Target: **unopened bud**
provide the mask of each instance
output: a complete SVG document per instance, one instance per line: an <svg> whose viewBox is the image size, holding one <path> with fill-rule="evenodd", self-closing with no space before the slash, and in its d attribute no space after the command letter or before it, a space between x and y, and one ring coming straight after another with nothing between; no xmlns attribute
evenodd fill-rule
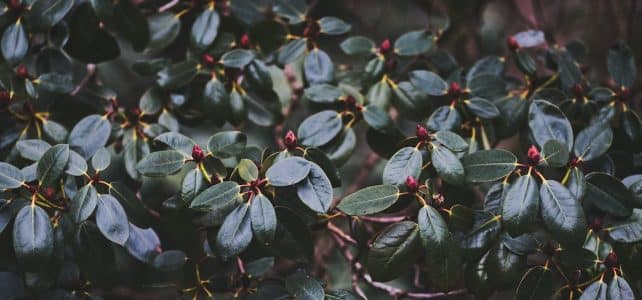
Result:
<svg viewBox="0 0 642 300"><path fill-rule="evenodd" d="M531 145L529 149L528 148L527 156L529 163L534 164L540 163L539 162L541 158L540 153L536 146L535 145Z"/></svg>
<svg viewBox="0 0 642 300"><path fill-rule="evenodd" d="M408 176L405 183L407 190L410 193L415 193L418 191L419 187L419 185L416 179L412 176Z"/></svg>
<svg viewBox="0 0 642 300"><path fill-rule="evenodd" d="M417 138L421 141L425 141L429 139L430 135L427 129L423 126L419 124L417 124L416 127L416 134Z"/></svg>
<svg viewBox="0 0 642 300"><path fill-rule="evenodd" d="M202 63L207 66L211 66L215 64L216 61L215 60L213 56L209 54L203 54L202 59Z"/></svg>
<svg viewBox="0 0 642 300"><path fill-rule="evenodd" d="M389 39L386 39L382 41L379 47L379 51L381 54L385 54L389 52L391 49L391 43Z"/></svg>
<svg viewBox="0 0 642 300"><path fill-rule="evenodd" d="M518 42L514 37L510 36L509 38L508 36L506 43L507 41L507 46L511 51L515 51L520 48L520 46Z"/></svg>
<svg viewBox="0 0 642 300"><path fill-rule="evenodd" d="M452 82L450 85L449 89L448 91L449 95L456 97L460 96L462 92L461 86L456 82Z"/></svg>
<svg viewBox="0 0 642 300"><path fill-rule="evenodd" d="M243 34L240 39L240 45L241 47L246 49L250 48L250 39L248 34Z"/></svg>
<svg viewBox="0 0 642 300"><path fill-rule="evenodd" d="M614 252L610 252L606 257L603 262L606 267L610 269L613 268L615 268L619 266L617 254Z"/></svg>
<svg viewBox="0 0 642 300"><path fill-rule="evenodd" d="M205 157L205 155L202 149L199 145L194 145L192 149L192 158L193 160L198 162L203 160Z"/></svg>
<svg viewBox="0 0 642 300"><path fill-rule="evenodd" d="M16 68L16 76L21 79L25 79L29 78L29 72L26 66L22 64Z"/></svg>
<svg viewBox="0 0 642 300"><path fill-rule="evenodd" d="M295 134L292 130L289 130L286 134L284 140L285 147L288 149L294 149L297 145L297 138Z"/></svg>

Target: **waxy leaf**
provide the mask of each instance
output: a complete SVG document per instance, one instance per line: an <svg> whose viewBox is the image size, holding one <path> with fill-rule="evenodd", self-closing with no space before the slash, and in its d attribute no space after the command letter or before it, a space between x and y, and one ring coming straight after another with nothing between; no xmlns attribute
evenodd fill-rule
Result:
<svg viewBox="0 0 642 300"><path fill-rule="evenodd" d="M420 247L418 232L418 225L410 221L404 221L389 226L381 232L373 243L368 252L368 262L367 264L368 270L375 281L385 282L396 278L404 271L411 267L419 253Z"/></svg>
<svg viewBox="0 0 642 300"><path fill-rule="evenodd" d="M418 30L416 31L411 31L404 34L397 39L394 44L394 50L398 55L403 56L410 56L422 54L432 48L433 44L433 37L430 31L422 30Z"/></svg>
<svg viewBox="0 0 642 300"><path fill-rule="evenodd" d="M456 110L454 106L439 106L431 115L426 123L428 128L433 131L438 131L442 130L451 131L455 132L460 130L460 127L462 122L462 118L458 111Z"/></svg>
<svg viewBox="0 0 642 300"><path fill-rule="evenodd" d="M325 213L329 210L333 197L333 189L330 180L321 167L314 163L310 162L310 169L307 178L298 184L297 185L297 194L298 196L304 204L317 213Z"/></svg>
<svg viewBox="0 0 642 300"><path fill-rule="evenodd" d="M324 292L323 287L317 279L306 274L302 271L298 271L293 274L287 277L285 283L286 288L288 291L295 299L308 300L324 299Z"/></svg>
<svg viewBox="0 0 642 300"><path fill-rule="evenodd" d="M410 73L410 81L415 88L425 94L433 96L441 96L447 94L448 90L448 84L438 75L432 72L423 70L417 70Z"/></svg>
<svg viewBox="0 0 642 300"><path fill-rule="evenodd" d="M376 47L375 43L369 38L362 36L353 36L343 41L340 45L341 49L348 55L367 55L372 54Z"/></svg>
<svg viewBox="0 0 642 300"><path fill-rule="evenodd" d="M216 243L217 253L224 262L235 257L246 249L249 245L252 239L251 217L248 210L249 206L248 204L243 204L234 209L225 219L221 227L218 232L216 239Z"/></svg>
<svg viewBox="0 0 642 300"><path fill-rule="evenodd" d="M333 80L334 74L334 66L332 61L326 52L315 47L305 58L304 63L304 69L306 80L312 85L314 84L327 83Z"/></svg>
<svg viewBox="0 0 642 300"><path fill-rule="evenodd" d="M570 123L562 111L560 111L558 107L545 100L534 100L531 104L528 117L529 121L528 122L532 135L538 145L543 146L550 140L556 140L565 144L570 152L573 146L573 131Z"/></svg>
<svg viewBox="0 0 642 300"><path fill-rule="evenodd" d="M27 53L29 47L29 43L27 35L21 22L19 21L15 23L8 26L5 30L2 36L0 43L0 48L5 61L11 65L19 63L24 57Z"/></svg>
<svg viewBox="0 0 642 300"><path fill-rule="evenodd" d="M13 246L17 259L26 266L40 268L42 264L46 264L52 255L54 248L54 236L52 224L47 213L41 207L34 205L28 205L21 208L16 216L13 228Z"/></svg>
<svg viewBox="0 0 642 300"><path fill-rule="evenodd" d="M46 29L52 27L62 20L65 15L70 11L74 4L74 0L39 0L32 3L28 18L30 25L31 25L40 29Z"/></svg>
<svg viewBox="0 0 642 300"><path fill-rule="evenodd" d="M405 184L407 176L411 176L418 180L423 163L421 151L413 147L404 147L398 151L392 156L384 167L383 176L383 184L401 185Z"/></svg>
<svg viewBox="0 0 642 300"><path fill-rule="evenodd" d="M277 56L277 61L282 65L288 64L292 62L298 58L305 53L306 47L306 39L298 38L299 39L294 39L290 41L279 49Z"/></svg>
<svg viewBox="0 0 642 300"><path fill-rule="evenodd" d="M70 213L74 221L78 224L82 223L89 218L94 211L97 205L98 196L95 188L90 184L88 184L76 192L71 202Z"/></svg>
<svg viewBox="0 0 642 300"><path fill-rule="evenodd" d="M338 209L349 215L368 215L383 211L393 205L399 197L399 190L397 186L393 185L377 185L364 188L343 198L337 206Z"/></svg>
<svg viewBox="0 0 642 300"><path fill-rule="evenodd" d="M425 250L429 252L444 250L450 237L450 233L447 225L443 218L436 209L430 206L424 206L419 211L417 221L419 228L419 234L420 240Z"/></svg>
<svg viewBox="0 0 642 300"><path fill-rule="evenodd" d="M455 185L463 185L465 178L465 173L464 168L456 155L452 151L445 147L438 144L432 144L431 160L432 164L439 175L448 183Z"/></svg>
<svg viewBox="0 0 642 300"><path fill-rule="evenodd" d="M213 9L215 8L211 5L199 15L194 22L191 29L190 40L191 45L199 52L203 51L213 43L218 33L220 18L217 11Z"/></svg>
<svg viewBox="0 0 642 300"><path fill-rule="evenodd" d="M469 145L462 137L455 133L450 131L441 130L433 134L433 138L438 142L447 148L454 152L462 152L468 149Z"/></svg>
<svg viewBox="0 0 642 300"><path fill-rule="evenodd" d="M252 200L250 208L251 224L254 237L264 245L268 246L274 239L277 226L277 218L275 210L270 200L264 194L257 194Z"/></svg>
<svg viewBox="0 0 642 300"><path fill-rule="evenodd" d="M555 290L555 281L552 269L541 266L535 266L527 271L521 279L515 293L515 299L522 300L543 299L547 299L551 297Z"/></svg>
<svg viewBox="0 0 642 300"><path fill-rule="evenodd" d="M578 133L573 150L575 155L579 160L588 161L596 158L604 154L610 147L613 140L613 133L609 125L598 122L584 129Z"/></svg>
<svg viewBox="0 0 642 300"><path fill-rule="evenodd" d="M617 272L609 283L607 287L607 295L608 299L612 299L631 300L635 299L635 295L632 289L626 280L622 277L617 275Z"/></svg>
<svg viewBox="0 0 642 300"><path fill-rule="evenodd" d="M163 151L153 152L146 155L143 159L139 161L136 167L137 171L146 176L155 177L160 177L170 175L179 172L188 159L184 154L174 150L165 150Z"/></svg>
<svg viewBox="0 0 642 300"><path fill-rule="evenodd" d="M326 145L340 133L343 128L343 123L341 117L337 112L330 110L325 110L310 116L304 120L298 128L297 135L301 144L311 147L318 147Z"/></svg>
<svg viewBox="0 0 642 300"><path fill-rule="evenodd" d="M109 187L109 193L118 200L127 214L130 222L139 227L148 228L150 225L149 215L144 204L138 197L135 192L131 190L128 186L120 182L116 181L111 183Z"/></svg>
<svg viewBox="0 0 642 300"><path fill-rule="evenodd" d="M52 147L45 152L38 162L37 167L37 176L41 185L47 186L51 186L57 183L57 181L63 173L66 166L69 160L70 154L69 145L65 144L60 144Z"/></svg>
<svg viewBox="0 0 642 300"><path fill-rule="evenodd" d="M214 134L209 140L208 143L208 148L209 152L216 157L221 158L227 158L237 156L241 154L245 149L247 142L247 137L245 134L238 131L225 131Z"/></svg>
<svg viewBox="0 0 642 300"><path fill-rule="evenodd" d="M541 206L541 213L545 224L557 241L565 245L579 245L584 239L587 225L583 210L579 202L568 189L555 180L547 180L542 183L540 190Z"/></svg>
<svg viewBox="0 0 642 300"><path fill-rule="evenodd" d="M249 64L253 60L255 56L254 52L249 50L241 49L235 49L226 53L221 57L220 61L224 66L234 68L242 68Z"/></svg>
<svg viewBox="0 0 642 300"><path fill-rule="evenodd" d="M618 86L619 87L630 87L635 83L637 73L635 59L631 49L624 42L620 41L609 49L607 56L607 65L609 73Z"/></svg>
<svg viewBox="0 0 642 300"><path fill-rule="evenodd" d="M105 117L98 115L91 115L84 118L74 126L69 136L69 146L87 159L93 156L98 149L104 147L111 133L111 124Z"/></svg>
<svg viewBox="0 0 642 300"><path fill-rule="evenodd" d="M106 169L108 168L111 162L111 154L107 148L100 148L92 157L91 161L93 168L97 171L101 171Z"/></svg>
<svg viewBox="0 0 642 300"><path fill-rule="evenodd" d="M122 246L126 243L129 237L129 223L125 211L117 199L110 195L102 194L98 194L96 209L96 223L101 233L109 240Z"/></svg>
<svg viewBox="0 0 642 300"><path fill-rule="evenodd" d="M101 21L97 16L91 4L86 2L79 5L73 12L69 25L69 41L65 44L64 49L68 54L74 58L86 63L98 63L108 61L117 58L120 54L120 49L118 43L115 38L106 31L102 29L100 25Z"/></svg>
<svg viewBox="0 0 642 300"><path fill-rule="evenodd" d="M214 210L223 206L226 206L227 203L232 203L240 197L240 187L236 182L230 181L224 181L206 189L195 197L192 201L189 207L195 210L202 211L207 211Z"/></svg>
<svg viewBox="0 0 642 300"><path fill-rule="evenodd" d="M601 280L597 280L584 289L579 299L582 300L607 300L607 284Z"/></svg>
<svg viewBox="0 0 642 300"><path fill-rule="evenodd" d="M548 140L543 146L541 151L542 161L544 165L551 167L561 167L566 166L569 160L569 152L566 147L566 145L556 140Z"/></svg>
<svg viewBox="0 0 642 300"><path fill-rule="evenodd" d="M587 175L585 178L587 191L586 198L589 202L601 210L617 217L627 217L631 215L634 201L632 194L620 180L608 174L595 172Z"/></svg>
<svg viewBox="0 0 642 300"><path fill-rule="evenodd" d="M290 24L298 24L306 20L306 2L303 0L277 0L273 1L274 5L272 9L276 14L287 19Z"/></svg>
<svg viewBox="0 0 642 300"><path fill-rule="evenodd" d="M280 187L290 186L298 183L304 180L310 172L312 165L309 161L299 157L291 157L281 160L280 160L269 168L266 173L266 178L268 179L268 183L273 186Z"/></svg>
<svg viewBox="0 0 642 300"><path fill-rule="evenodd" d="M185 264L188 259L186 255L183 251L177 250L167 250L169 251L164 251L154 258L152 264L155 268L167 272L180 270Z"/></svg>
<svg viewBox="0 0 642 300"><path fill-rule="evenodd" d="M154 140L162 143L180 152L187 157L191 157L193 147L197 144L193 140L179 133L173 132L166 132L156 137Z"/></svg>
<svg viewBox="0 0 642 300"><path fill-rule="evenodd" d="M327 84L316 84L312 85L304 91L304 96L308 99L314 102L321 103L334 103L340 97L344 94L340 88Z"/></svg>
<svg viewBox="0 0 642 300"><path fill-rule="evenodd" d="M259 171L256 165L252 160L246 159L241 159L237 167L238 172L240 177L246 182L251 182L257 179L259 174Z"/></svg>
<svg viewBox="0 0 642 300"><path fill-rule="evenodd" d="M464 156L461 160L466 176L466 181L475 183L495 181L511 173L516 168L517 158L511 152L504 150L494 149L492 150L480 151Z"/></svg>
<svg viewBox="0 0 642 300"><path fill-rule="evenodd" d="M323 17L317 21L320 27L322 33L330 35L340 35L346 33L351 30L351 25L340 19L335 17Z"/></svg>
<svg viewBox="0 0 642 300"><path fill-rule="evenodd" d="M23 175L21 171L17 168L10 164L4 162L0 162L0 190L11 189L21 187L25 180Z"/></svg>
<svg viewBox="0 0 642 300"><path fill-rule="evenodd" d="M487 100L479 97L474 97L464 101L465 107L475 115L483 119L493 119L500 116L500 112L498 108L494 104Z"/></svg>
<svg viewBox="0 0 642 300"><path fill-rule="evenodd" d="M532 175L528 174L520 177L510 184L504 196L502 208L502 221L507 230L513 234L517 234L525 232L528 227L535 223L539 214L540 197L538 184L536 180Z"/></svg>

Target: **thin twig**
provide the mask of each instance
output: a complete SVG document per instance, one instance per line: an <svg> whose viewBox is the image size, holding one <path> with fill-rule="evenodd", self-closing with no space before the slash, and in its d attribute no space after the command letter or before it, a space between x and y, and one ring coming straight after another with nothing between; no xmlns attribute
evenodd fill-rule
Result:
<svg viewBox="0 0 642 300"><path fill-rule="evenodd" d="M160 13L168 10L175 6L175 5L179 3L179 0L173 0L169 2L158 8L158 12Z"/></svg>
<svg viewBox="0 0 642 300"><path fill-rule="evenodd" d="M342 230L331 222L327 222L327 227L331 232L335 234L342 239L347 242L354 245L358 245L357 244L356 240Z"/></svg>
<svg viewBox="0 0 642 300"><path fill-rule="evenodd" d="M84 77L74 89L70 93L70 95L74 96L75 95L85 86L90 79L95 73L96 69L96 65L94 64L87 64L86 68L87 72L85 76Z"/></svg>
<svg viewBox="0 0 642 300"><path fill-rule="evenodd" d="M365 221L377 223L397 223L408 219L408 216L382 216L378 217L372 216L360 216L359 219Z"/></svg>

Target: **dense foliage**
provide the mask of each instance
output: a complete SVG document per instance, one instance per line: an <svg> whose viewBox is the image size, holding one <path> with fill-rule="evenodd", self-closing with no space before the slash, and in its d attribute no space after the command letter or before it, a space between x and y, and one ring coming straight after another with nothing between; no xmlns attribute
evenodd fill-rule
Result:
<svg viewBox="0 0 642 300"><path fill-rule="evenodd" d="M465 68L438 45L450 28L447 16L432 16L428 25L379 42L351 32L349 21L330 16L317 16L304 0L158 1L9 0L1 3L0 179L0 299L138 298L144 290L156 298L215 299L370 299L460 297L488 298L495 293L513 294L516 299L632 299L641 297L642 261L642 127L635 57L626 43L616 40L604 59L608 72L598 81L587 79L586 47L578 41L559 46L547 40L543 31L527 30L507 37L504 56L485 56ZM136 52L140 59L128 67L149 83L135 107L119 100L119 89L100 76L97 65L117 58L125 52ZM364 162L351 178L345 178L342 166L350 159ZM210 129L207 138L191 132L198 125ZM249 139L253 130L269 137L259 142ZM342 274L342 280L326 281L330 272ZM370 173L380 177L375 184L365 184ZM378 156L385 160L381 172L376 168ZM334 55L350 56L343 65Z"/></svg>

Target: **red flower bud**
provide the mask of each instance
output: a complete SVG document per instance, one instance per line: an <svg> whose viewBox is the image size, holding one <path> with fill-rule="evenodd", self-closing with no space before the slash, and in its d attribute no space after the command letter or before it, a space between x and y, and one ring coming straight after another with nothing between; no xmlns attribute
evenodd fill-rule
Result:
<svg viewBox="0 0 642 300"><path fill-rule="evenodd" d="M212 55L208 54L203 54L202 59L202 63L207 66L211 66L215 64L215 59Z"/></svg>
<svg viewBox="0 0 642 300"><path fill-rule="evenodd" d="M381 54L385 54L389 52L391 49L392 48L391 43L389 39L386 39L382 41L379 47L379 51Z"/></svg>
<svg viewBox="0 0 642 300"><path fill-rule="evenodd" d="M584 93L584 88L582 84L580 83L578 83L573 86L573 91L576 97L580 98L583 97Z"/></svg>
<svg viewBox="0 0 642 300"><path fill-rule="evenodd" d="M619 265L618 261L618 257L616 253L614 252L610 252L606 257L603 262L606 267L610 269L613 268L617 268Z"/></svg>
<svg viewBox="0 0 642 300"><path fill-rule="evenodd" d="M418 191L419 187L418 181L412 176L407 176L405 184L407 189L409 193L415 193Z"/></svg>
<svg viewBox="0 0 642 300"><path fill-rule="evenodd" d="M22 11L24 7L21 1L19 0L10 0L9 3L8 2L10 8L14 10Z"/></svg>
<svg viewBox="0 0 642 300"><path fill-rule="evenodd" d="M29 72L26 66L21 64L16 69L16 76L21 79L25 79L29 78Z"/></svg>
<svg viewBox="0 0 642 300"><path fill-rule="evenodd" d="M507 39L507 46L511 51L515 51L520 48L520 46L516 39L511 36L510 35Z"/></svg>
<svg viewBox="0 0 642 300"><path fill-rule="evenodd" d="M452 82L450 85L449 89L448 91L449 95L456 97L460 96L462 92L461 86L456 82Z"/></svg>
<svg viewBox="0 0 642 300"><path fill-rule="evenodd" d="M204 151L202 149L199 145L195 144L192 149L192 158L193 160L198 162L203 160L205 157Z"/></svg>
<svg viewBox="0 0 642 300"><path fill-rule="evenodd" d="M527 157L530 164L538 164L541 158L540 153L536 146L535 145L531 145L527 153Z"/></svg>
<svg viewBox="0 0 642 300"><path fill-rule="evenodd" d="M250 39L248 34L243 34L240 39L240 47L247 49L250 48L251 44L250 43Z"/></svg>
<svg viewBox="0 0 642 300"><path fill-rule="evenodd" d="M54 200L56 193L55 189L51 187L46 187L41 191L43 196L48 200Z"/></svg>
<svg viewBox="0 0 642 300"><path fill-rule="evenodd" d="M430 135L427 129L421 125L417 123L416 128L416 134L417 138L421 141L425 141L429 139Z"/></svg>
<svg viewBox="0 0 642 300"><path fill-rule="evenodd" d="M631 93L630 89L626 87L622 87L620 93L619 91L619 96L621 100L627 100L631 97Z"/></svg>
<svg viewBox="0 0 642 300"><path fill-rule="evenodd" d="M9 101L11 100L11 96L9 92L7 91L0 91L0 103L10 102Z"/></svg>
<svg viewBox="0 0 642 300"><path fill-rule="evenodd" d="M284 144L287 149L294 149L297 145L297 138L295 134L292 130L289 130L286 134L284 140Z"/></svg>

